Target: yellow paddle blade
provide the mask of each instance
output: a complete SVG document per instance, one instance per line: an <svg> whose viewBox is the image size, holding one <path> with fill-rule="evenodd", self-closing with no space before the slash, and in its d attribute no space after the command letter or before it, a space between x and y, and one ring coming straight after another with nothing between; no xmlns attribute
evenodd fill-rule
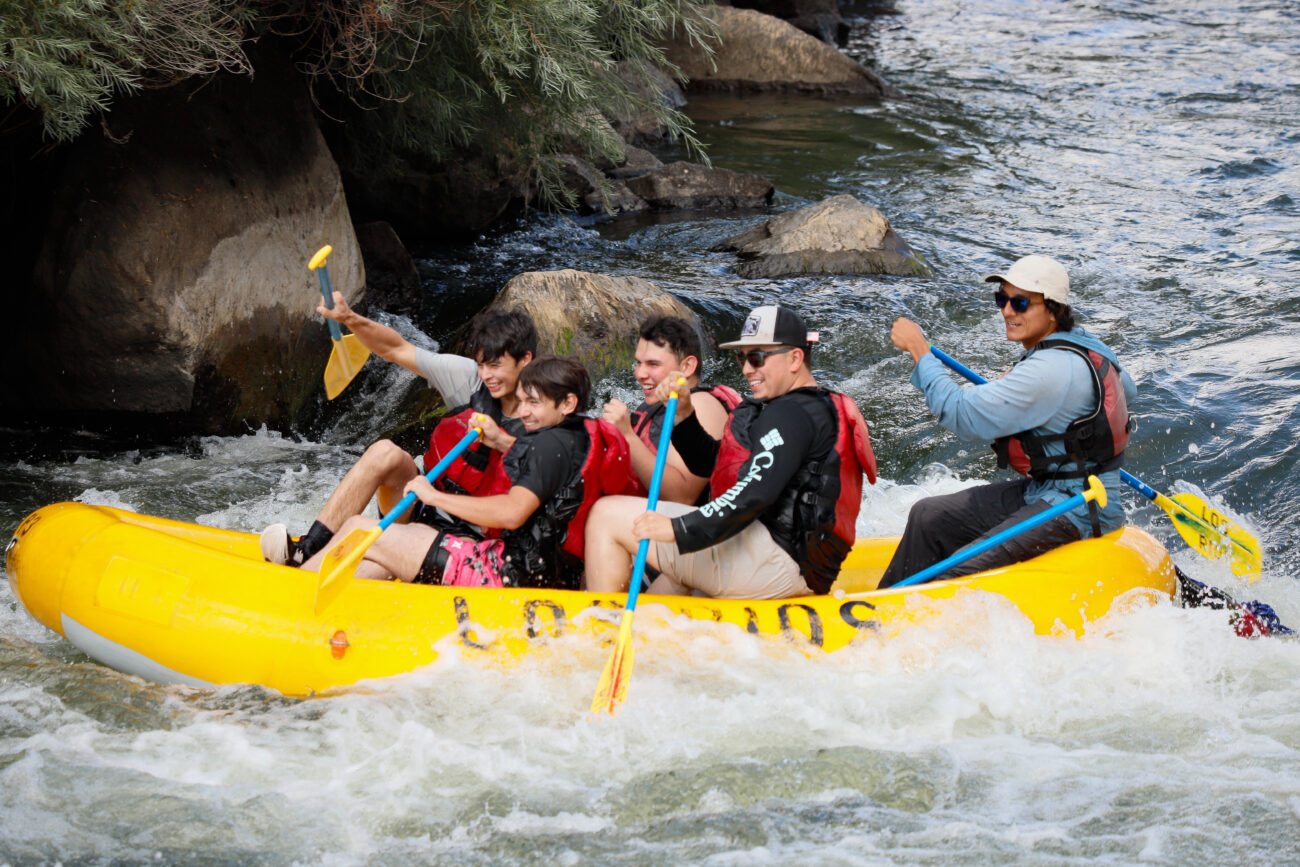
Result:
<svg viewBox="0 0 1300 867"><path fill-rule="evenodd" d="M343 391L361 369L370 356L370 352L354 334L347 334L334 343L324 375L327 397L330 401Z"/></svg>
<svg viewBox="0 0 1300 867"><path fill-rule="evenodd" d="M1176 493L1169 499L1173 508L1166 508L1173 520L1175 528L1188 544L1207 557L1214 559L1225 553L1229 555L1234 574L1246 577L1249 583L1259 579L1262 568L1262 557L1257 538L1191 492Z"/></svg>
<svg viewBox="0 0 1300 867"><path fill-rule="evenodd" d="M625 700L633 661L633 652L631 642L631 625L634 612L625 609L621 621L618 636L612 653L603 671L591 708L592 713L614 713L618 705Z"/></svg>
<svg viewBox="0 0 1300 867"><path fill-rule="evenodd" d="M352 575L365 552L382 533L382 527L376 526L369 528L359 528L349 533L342 541L327 552L322 562L314 609L318 612L328 604ZM325 592L332 587L334 592Z"/></svg>

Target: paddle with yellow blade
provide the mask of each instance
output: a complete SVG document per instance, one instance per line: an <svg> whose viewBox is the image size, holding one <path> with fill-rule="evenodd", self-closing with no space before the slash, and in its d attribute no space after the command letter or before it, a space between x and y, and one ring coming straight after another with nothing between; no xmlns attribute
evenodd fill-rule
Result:
<svg viewBox="0 0 1300 867"><path fill-rule="evenodd" d="M945 559L893 585L889 589L895 589L928 581L941 575L948 570L1026 531L1095 500L1100 508L1104 508L1107 503L1107 492L1097 476L1088 476L1088 487L1082 492L1013 526L964 548Z"/></svg>
<svg viewBox="0 0 1300 867"><path fill-rule="evenodd" d="M1253 535L1192 493L1178 493L1171 498L1156 491L1144 482L1121 469L1120 474L1123 481L1169 514L1177 531L1192 548L1209 559L1216 559L1229 552L1233 573L1246 577L1249 582L1258 581L1262 567L1262 558L1258 541ZM929 351L947 366L974 383L982 384L988 381L934 346Z"/></svg>
<svg viewBox="0 0 1300 867"><path fill-rule="evenodd" d="M353 573L369 547L379 538L383 531L407 511L417 498L415 492L409 492L375 527L354 529L338 544L328 551L322 561L315 603L317 613L331 601L346 581ZM426 474L426 478L431 484L482 434L481 428L474 427Z"/></svg>
<svg viewBox="0 0 1300 867"><path fill-rule="evenodd" d="M613 714L618 704L625 699L633 661L633 652L631 644L631 625L646 565L650 539L641 539L639 545L629 587L628 596L614 648L601 676L591 709L593 713L607 712ZM656 457L648 492L647 511L653 511L657 508L660 487L665 468L678 399L677 391L672 391L665 405L664 419L658 442ZM685 385L685 380L679 380L678 386Z"/></svg>
<svg viewBox="0 0 1300 867"><path fill-rule="evenodd" d="M338 322L328 320L333 346L324 374L324 380L328 399L332 400L346 388L369 358L370 352L354 334L343 334ZM327 245L319 249L309 262L309 269L317 273L326 308L334 309L332 284L326 259L332 252L332 247Z"/></svg>

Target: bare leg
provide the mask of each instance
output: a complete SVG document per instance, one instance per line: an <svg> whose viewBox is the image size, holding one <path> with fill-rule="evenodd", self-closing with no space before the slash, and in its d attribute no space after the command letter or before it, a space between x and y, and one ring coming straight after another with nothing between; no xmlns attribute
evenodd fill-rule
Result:
<svg viewBox="0 0 1300 867"><path fill-rule="evenodd" d="M391 575L406 583L412 581L420 571L429 550L438 537L438 531L426 524L414 523L413 524L391 525L366 552L363 561L365 565L379 568L387 575Z"/></svg>
<svg viewBox="0 0 1300 867"><path fill-rule="evenodd" d="M320 523L330 528L340 528L346 519L361 514L372 498L377 494L381 511L386 513L402 498L406 483L417 475L418 470L413 458L390 440L381 440L371 445L347 473L327 501L317 518ZM408 517L403 516L397 520L404 523Z"/></svg>
<svg viewBox="0 0 1300 867"><path fill-rule="evenodd" d="M628 588L634 559L640 540L633 535L632 524L634 519L646 511L647 500L641 498L622 496L609 496L597 500L589 513L585 536L585 589L592 592L605 593L622 592ZM652 543L648 549L647 564L658 569L656 546Z"/></svg>

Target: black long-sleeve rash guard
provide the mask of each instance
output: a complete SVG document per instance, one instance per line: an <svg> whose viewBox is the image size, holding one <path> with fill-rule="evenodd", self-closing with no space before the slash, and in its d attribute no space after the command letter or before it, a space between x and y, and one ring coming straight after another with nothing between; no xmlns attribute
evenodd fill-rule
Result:
<svg viewBox="0 0 1300 867"><path fill-rule="evenodd" d="M765 403L750 428L751 457L741 466L735 485L697 510L673 519L672 524L678 549L685 553L703 549L733 536L754 520L761 520L771 528L765 516L779 501L798 471L808 462L823 459L834 446L837 432L834 415L827 402L812 388L795 390ZM701 475L695 468L705 459L710 467L717 456L718 443L705 433L691 416L673 431L672 441L689 469Z"/></svg>

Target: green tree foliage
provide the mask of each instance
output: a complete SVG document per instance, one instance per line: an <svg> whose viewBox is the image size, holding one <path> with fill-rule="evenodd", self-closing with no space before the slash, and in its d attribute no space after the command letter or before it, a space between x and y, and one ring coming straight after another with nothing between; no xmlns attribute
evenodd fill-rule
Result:
<svg viewBox="0 0 1300 867"><path fill-rule="evenodd" d="M245 3L216 0L141 0L137 2L112 2L108 0L0 0L0 99L9 104L21 103L38 113L46 135L61 142L74 138L97 113L107 110L114 93L128 92L150 84L167 84L189 76L209 75L221 70L252 72L240 45L246 28Z"/></svg>
<svg viewBox="0 0 1300 867"><path fill-rule="evenodd" d="M620 146L602 117L650 113L693 146L684 118L635 85L649 67L671 68L658 48L664 34L679 26L703 40L712 26L700 14L708 0L305 0L0 0L0 99L35 110L48 137L67 141L110 106L114 94L223 71L253 72L243 49L248 39L271 35L293 52L324 112L348 121L350 135L376 167L394 166L411 157L437 162L468 150L519 172L532 172L542 191L559 197L547 156L560 149L595 157L615 155Z"/></svg>

